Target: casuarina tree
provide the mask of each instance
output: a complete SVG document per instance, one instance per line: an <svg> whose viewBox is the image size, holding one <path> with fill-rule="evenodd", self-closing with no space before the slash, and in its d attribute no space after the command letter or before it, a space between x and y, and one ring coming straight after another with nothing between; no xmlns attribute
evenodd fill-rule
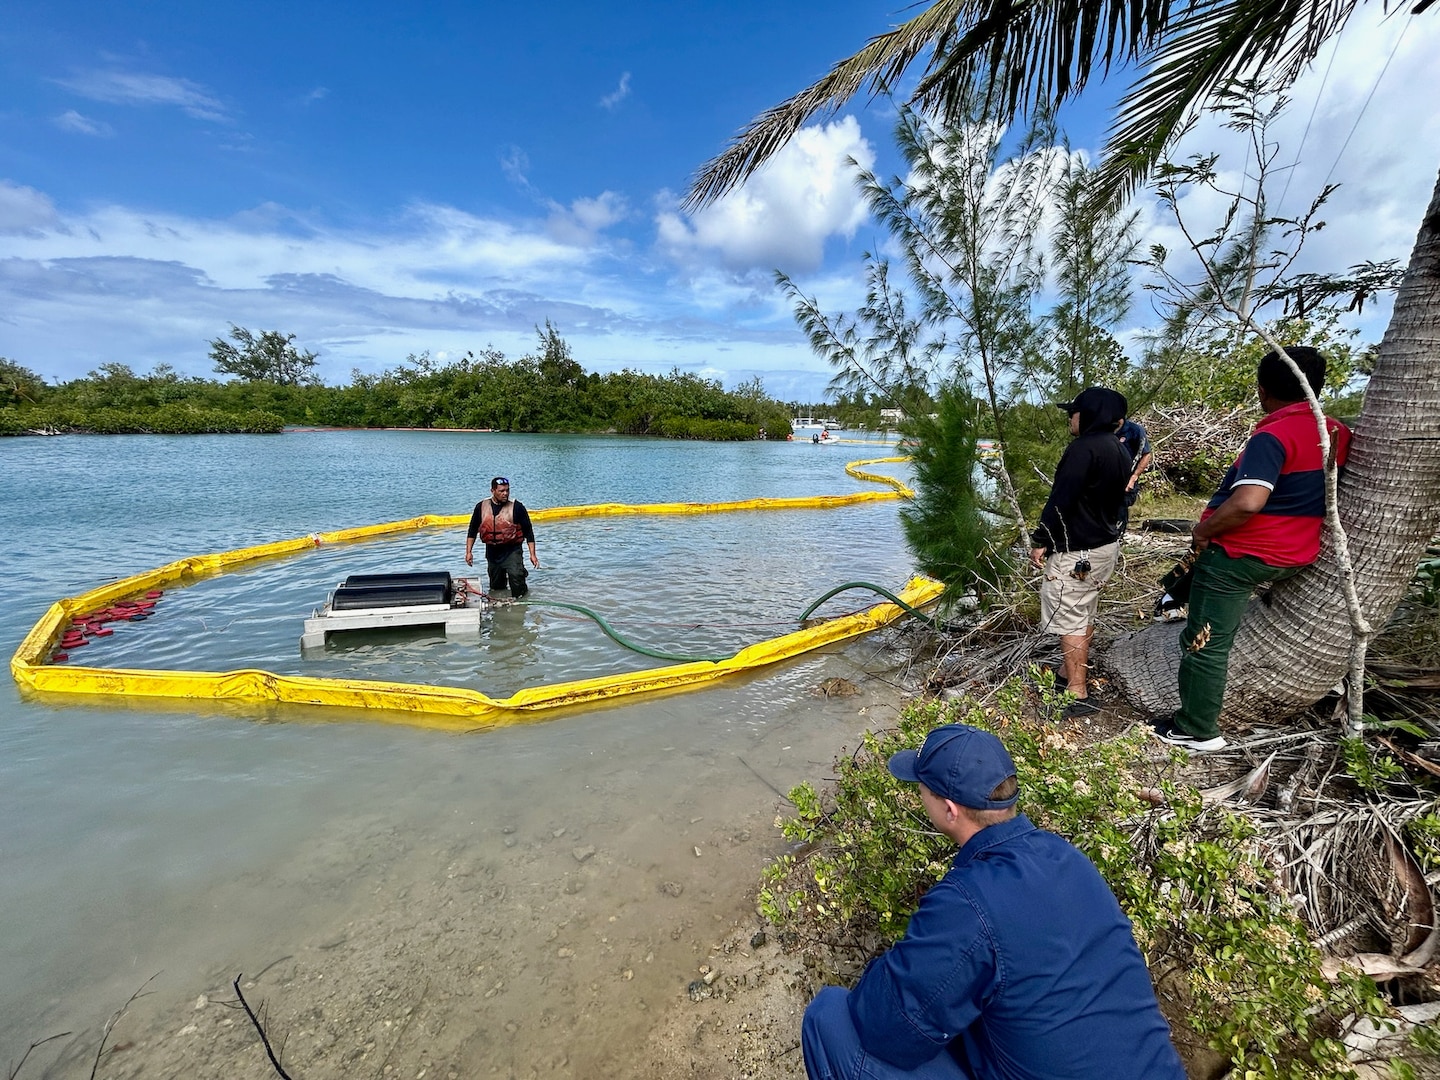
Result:
<svg viewBox="0 0 1440 1080"><path fill-rule="evenodd" d="M316 353L297 350L293 345L296 335L267 330L257 336L247 329L231 324L231 336L235 345L220 338L212 340L210 356L217 372L236 376L248 382L269 382L281 385L303 385L317 382L313 370L316 364Z"/></svg>

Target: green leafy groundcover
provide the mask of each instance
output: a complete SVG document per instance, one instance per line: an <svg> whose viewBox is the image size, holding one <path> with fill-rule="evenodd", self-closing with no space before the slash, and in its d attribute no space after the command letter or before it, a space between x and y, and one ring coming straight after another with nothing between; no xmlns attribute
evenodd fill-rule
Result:
<svg viewBox="0 0 1440 1080"><path fill-rule="evenodd" d="M1281 889L1253 827L1243 816L1203 803L1197 791L1174 780L1177 757L1156 762L1154 742L1138 732L1087 745L1074 731L1047 721L1061 706L1050 675L1033 670L1028 681L1012 680L984 704L967 700L911 705L893 730L866 733L856 754L839 760L836 788L823 796L807 782L790 793L797 812L780 827L809 853L784 857L768 868L760 906L788 940L815 943L832 959L869 955L900 937L922 893L948 870L954 844L932 830L912 786L893 780L884 764L895 751L920 745L928 731L942 723L963 722L992 730L1004 740L1015 761L1022 792L1021 809L1038 825L1068 838L1097 865L1129 916L1182 1052L1190 1060L1207 1048L1229 1060L1238 1078L1354 1077L1338 1035L1345 1016L1383 1016L1387 1008L1369 978L1345 975L1332 984L1321 972L1320 956Z"/></svg>

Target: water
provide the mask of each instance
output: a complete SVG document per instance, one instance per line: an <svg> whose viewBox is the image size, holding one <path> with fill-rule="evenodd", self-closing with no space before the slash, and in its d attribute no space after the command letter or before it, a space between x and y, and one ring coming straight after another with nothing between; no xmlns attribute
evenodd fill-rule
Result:
<svg viewBox="0 0 1440 1080"><path fill-rule="evenodd" d="M634 701L519 727L462 736L372 723L340 711L22 697L9 679L0 684L0 1064L17 1061L30 1042L64 1030L74 1033L37 1050L21 1075L88 1076L103 1022L154 976L117 1024L99 1076L270 1076L251 1033L223 1003L243 971L284 1036L293 1075L499 1075L626 1076L629 1050L657 1011L675 1001L723 931L744 913L747 893L780 840L771 826L781 789L827 774L834 749L892 714L880 673L893 661L880 635L704 690ZM843 493L870 487L844 475L845 461L887 453L882 446L816 448L806 443L686 444L618 438L322 431L266 437L0 439L0 573L10 586L0 623L5 656L53 600L181 557L429 513L466 513L499 473L528 507ZM167 592L157 616L85 648L84 663L217 670L235 668L465 685L504 697L527 685L654 666L570 612L535 607L495 613L478 643L451 642L429 631L358 637L302 660L299 623L346 574L398 568L463 571L463 527L323 549ZM625 636L669 652L724 653L792 628L799 609L833 585L860 578L896 590L911 573L892 502L837 510L574 521L537 526L542 568L531 577L532 595L595 608ZM817 698L814 686L838 674L866 688L857 698ZM873 597L846 593L825 611L867 606Z"/></svg>

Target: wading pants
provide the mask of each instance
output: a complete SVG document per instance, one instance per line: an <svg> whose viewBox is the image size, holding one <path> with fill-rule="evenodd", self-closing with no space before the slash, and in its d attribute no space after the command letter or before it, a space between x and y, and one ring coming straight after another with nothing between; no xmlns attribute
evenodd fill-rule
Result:
<svg viewBox="0 0 1440 1080"><path fill-rule="evenodd" d="M913 1070L902 1070L868 1053L862 1048L848 1008L848 990L832 986L822 989L806 1009L802 1025L802 1042L804 1061L809 1080L973 1080L972 1076L947 1051Z"/></svg>
<svg viewBox="0 0 1440 1080"><path fill-rule="evenodd" d="M492 592L506 588L508 579L508 586L511 597L518 600L528 592L526 581L528 574L524 562L524 553L522 548L517 548L499 560L487 560L487 568L490 588Z"/></svg>
<svg viewBox="0 0 1440 1080"><path fill-rule="evenodd" d="M1179 729L1202 740L1219 736L1218 718L1222 709L1230 653L1238 626L1256 586L1294 576L1301 567L1274 567L1253 556L1231 557L1213 542L1197 559L1189 601L1187 624L1180 636L1182 655L1179 671L1180 708L1172 720ZM1203 637L1203 644L1191 652L1191 645Z"/></svg>

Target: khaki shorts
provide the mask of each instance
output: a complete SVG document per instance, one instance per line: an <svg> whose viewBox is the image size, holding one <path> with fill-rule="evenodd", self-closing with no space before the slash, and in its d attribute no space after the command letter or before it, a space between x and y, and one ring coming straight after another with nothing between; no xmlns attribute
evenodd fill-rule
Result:
<svg viewBox="0 0 1440 1080"><path fill-rule="evenodd" d="M1109 580L1115 570L1119 549L1119 541L1086 551L1052 553L1047 560L1040 592L1041 604L1040 632L1063 636L1084 635L1093 623L1097 612L1101 587ZM1088 558L1092 567L1083 581L1070 576L1076 564L1081 558Z"/></svg>

